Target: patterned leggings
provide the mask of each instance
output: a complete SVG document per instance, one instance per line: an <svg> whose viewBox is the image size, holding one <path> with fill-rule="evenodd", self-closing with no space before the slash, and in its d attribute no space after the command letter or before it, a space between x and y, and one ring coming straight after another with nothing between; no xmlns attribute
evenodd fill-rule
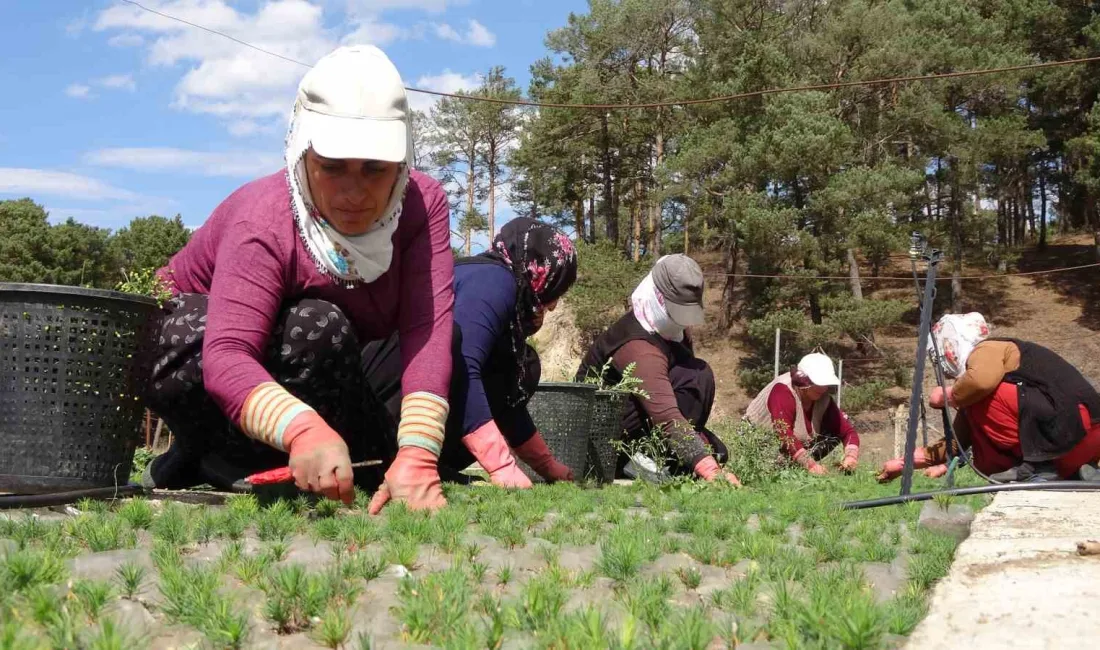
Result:
<svg viewBox="0 0 1100 650"><path fill-rule="evenodd" d="M254 472L287 465L289 455L243 434L220 410L204 388L202 351L207 317L207 295L183 293L166 304L147 405L163 419L174 436L172 448L156 460L151 471L157 487L180 488L206 483L228 490L233 482ZM262 366L288 391L315 409L347 442L353 462L369 458L392 458L385 431L372 431L372 407L376 402L364 383L360 363L360 349L354 330L340 309L327 301L303 299L285 305L277 318ZM372 471L356 471L360 484L375 485L380 472L369 467Z"/></svg>

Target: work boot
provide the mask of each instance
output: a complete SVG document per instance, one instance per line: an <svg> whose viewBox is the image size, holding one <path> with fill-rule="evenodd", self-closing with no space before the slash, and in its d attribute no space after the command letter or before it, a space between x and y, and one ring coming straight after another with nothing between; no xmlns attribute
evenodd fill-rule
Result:
<svg viewBox="0 0 1100 650"><path fill-rule="evenodd" d="M1048 461L1044 462L1030 463L1026 461L1009 470L989 475L992 480L1002 483L1023 482L1041 482L1057 480L1058 476L1053 463Z"/></svg>

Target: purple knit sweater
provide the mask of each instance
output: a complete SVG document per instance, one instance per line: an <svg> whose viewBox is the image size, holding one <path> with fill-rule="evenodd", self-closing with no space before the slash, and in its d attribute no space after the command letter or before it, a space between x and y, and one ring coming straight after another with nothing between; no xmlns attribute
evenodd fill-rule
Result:
<svg viewBox="0 0 1100 650"><path fill-rule="evenodd" d="M299 235L293 217L285 170L246 184L223 201L185 247L160 272L175 292L209 294L208 315L203 351L204 388L233 423L238 422L245 399L257 385L274 380L261 364L276 317L285 301L314 297L339 306L355 327L361 344L399 332L404 370L402 381L403 395L424 390L447 399L451 370L450 350L453 325L453 256L450 245L449 208L445 192L437 181L414 170L410 176L402 214L394 236L393 260L387 272L371 283L348 289L336 284L318 270Z"/></svg>

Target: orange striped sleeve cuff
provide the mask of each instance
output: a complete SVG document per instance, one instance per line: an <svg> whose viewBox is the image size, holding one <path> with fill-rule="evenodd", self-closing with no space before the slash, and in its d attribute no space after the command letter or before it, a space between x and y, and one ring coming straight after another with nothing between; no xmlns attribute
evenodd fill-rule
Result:
<svg viewBox="0 0 1100 650"><path fill-rule="evenodd" d="M448 400L427 392L415 392L405 396L402 400L400 418L397 434L398 447L414 446L426 449L438 457L441 452L444 439L445 426L449 411Z"/></svg>
<svg viewBox="0 0 1100 650"><path fill-rule="evenodd" d="M240 427L245 434L280 450L286 451L283 441L284 434L290 422L299 414L313 409L287 391L276 382L265 382L256 387L246 399L241 413Z"/></svg>

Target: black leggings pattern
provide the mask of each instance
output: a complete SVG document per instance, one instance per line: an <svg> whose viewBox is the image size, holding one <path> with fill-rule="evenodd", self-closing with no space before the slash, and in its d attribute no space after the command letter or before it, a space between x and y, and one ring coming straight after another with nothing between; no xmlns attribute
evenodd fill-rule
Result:
<svg viewBox="0 0 1100 650"><path fill-rule="evenodd" d="M235 423L231 423L206 392L203 382L203 345L207 316L207 295L181 294L168 303L161 325L161 332L148 403L174 433L173 447L153 465L153 477L158 486L184 487L207 481L221 488L253 472L285 465L288 455L242 433ZM363 383L357 337L344 313L332 303L314 299L302 299L285 305L278 316L266 350L263 366L281 386L316 410L348 443L353 460L362 460L365 455L383 453L385 435L367 436L374 401Z"/></svg>

